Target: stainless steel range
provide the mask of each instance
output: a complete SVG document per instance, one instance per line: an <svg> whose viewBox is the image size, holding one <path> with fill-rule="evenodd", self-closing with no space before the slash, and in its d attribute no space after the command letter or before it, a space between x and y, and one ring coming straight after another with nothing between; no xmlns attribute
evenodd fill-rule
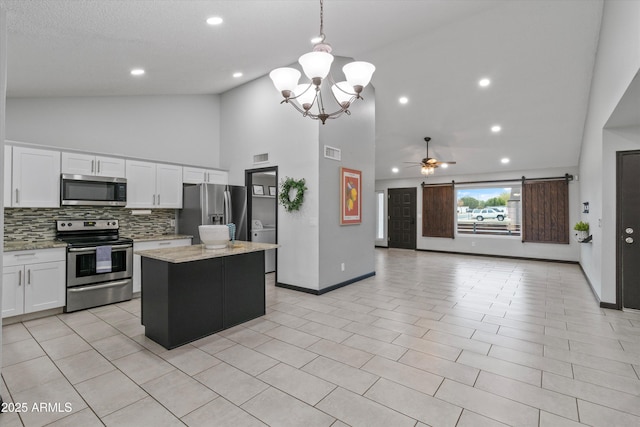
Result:
<svg viewBox="0 0 640 427"><path fill-rule="evenodd" d="M75 220L56 220L57 239L67 243L67 267L66 280L67 288L65 312L69 312L132 299L133 240L119 237L119 225L118 220L109 219L103 220L95 220L77 219Z"/></svg>

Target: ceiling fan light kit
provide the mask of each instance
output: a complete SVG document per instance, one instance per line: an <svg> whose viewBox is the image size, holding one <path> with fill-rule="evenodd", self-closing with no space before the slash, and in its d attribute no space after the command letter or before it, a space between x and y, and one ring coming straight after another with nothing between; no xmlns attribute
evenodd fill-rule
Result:
<svg viewBox="0 0 640 427"><path fill-rule="evenodd" d="M416 165L421 166L421 174L425 176L433 175L437 167L441 166L445 167L451 164L456 164L456 161L447 161L449 162L438 161L437 159L429 157L429 141L432 139L429 137L425 137L424 140L426 143L426 157L421 160L421 162L415 162L415 166ZM408 163L414 163L414 162L405 162Z"/></svg>
<svg viewBox="0 0 640 427"><path fill-rule="evenodd" d="M310 82L305 84L297 84L302 74L298 70L286 67L274 69L269 75L274 85L284 98L281 102L290 104L304 116L315 120L319 120L324 124L327 119L337 118L344 114L350 115L349 108L354 101L362 98L361 93L369 83L375 70L375 66L367 62L357 61L346 64L342 69L347 81L335 82L330 72L334 58L331 54L332 48L325 40L325 35L323 31L323 0L320 0L320 31L319 42L315 44L312 51L301 56L298 61ZM327 78L331 85L331 95L336 104L338 109L330 113L326 112L321 89L323 83ZM315 106L317 113L311 110Z"/></svg>

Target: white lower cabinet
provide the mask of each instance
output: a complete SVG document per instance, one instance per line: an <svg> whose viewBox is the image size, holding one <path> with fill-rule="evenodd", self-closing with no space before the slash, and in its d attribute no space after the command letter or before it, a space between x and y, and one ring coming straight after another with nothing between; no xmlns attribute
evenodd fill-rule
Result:
<svg viewBox="0 0 640 427"><path fill-rule="evenodd" d="M191 246L192 242L191 238L182 239L160 240L156 241L134 242L133 279L133 292L141 292L141 256L134 253L137 251L166 248L170 247Z"/></svg>
<svg viewBox="0 0 640 427"><path fill-rule="evenodd" d="M65 278L66 272L66 250L62 248L28 251L4 252L3 257L2 318L12 316L65 306L66 288Z"/></svg>

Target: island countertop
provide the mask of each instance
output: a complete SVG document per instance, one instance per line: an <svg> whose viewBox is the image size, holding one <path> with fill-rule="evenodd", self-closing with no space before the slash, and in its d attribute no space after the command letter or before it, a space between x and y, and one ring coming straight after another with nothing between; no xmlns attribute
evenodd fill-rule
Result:
<svg viewBox="0 0 640 427"><path fill-rule="evenodd" d="M235 245L220 249L205 249L204 245L200 244L196 245L136 251L135 254L140 256L167 262L172 263L181 263L235 255L278 248L280 246L276 244L261 243L245 241L236 241Z"/></svg>

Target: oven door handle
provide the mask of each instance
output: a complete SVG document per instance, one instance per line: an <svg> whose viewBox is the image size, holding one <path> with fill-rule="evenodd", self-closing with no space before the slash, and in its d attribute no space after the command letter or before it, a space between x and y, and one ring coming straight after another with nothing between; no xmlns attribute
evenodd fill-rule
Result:
<svg viewBox="0 0 640 427"><path fill-rule="evenodd" d="M68 251L71 252L76 253L81 252L85 253L96 252L96 248L94 247L92 248L69 248ZM132 245L126 244L124 245L114 245L113 244L112 249L116 250L119 249L123 249L132 248Z"/></svg>
<svg viewBox="0 0 640 427"><path fill-rule="evenodd" d="M127 285L130 281L130 279L125 280L106 283L107 284L97 285L86 286L80 287L68 288L68 292L80 292L84 291L101 289L114 287Z"/></svg>

